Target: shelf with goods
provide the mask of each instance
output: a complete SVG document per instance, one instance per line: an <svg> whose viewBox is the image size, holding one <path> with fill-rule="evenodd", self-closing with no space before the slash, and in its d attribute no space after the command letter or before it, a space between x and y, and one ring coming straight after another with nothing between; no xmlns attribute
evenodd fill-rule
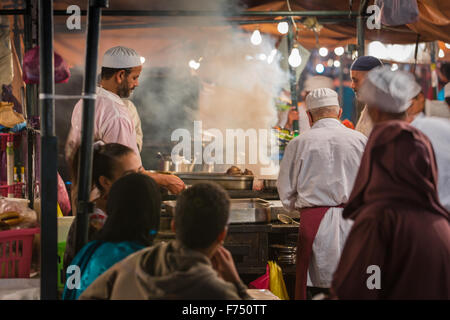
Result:
<svg viewBox="0 0 450 320"><path fill-rule="evenodd" d="M26 198L26 183L25 168L22 161L21 150L22 140L25 135L23 131L16 133L0 133L0 160L1 164L0 177L0 196L7 197L22 198Z"/></svg>

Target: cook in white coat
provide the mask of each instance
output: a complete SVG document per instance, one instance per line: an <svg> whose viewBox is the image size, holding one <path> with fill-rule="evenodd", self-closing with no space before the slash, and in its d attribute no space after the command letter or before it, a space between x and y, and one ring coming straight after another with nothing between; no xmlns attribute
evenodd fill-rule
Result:
<svg viewBox="0 0 450 320"><path fill-rule="evenodd" d="M322 288L330 288L332 276L340 257L346 238L351 227L352 222L342 219L342 208L338 208L348 200L360 163L367 139L362 133L346 127L339 120L342 110L339 105L337 92L328 88L319 88L310 92L306 99L306 108L311 125L311 129L295 138L288 144L280 166L280 171L277 184L278 192L284 207L290 210L296 209L300 211L299 243L297 251L297 266L296 299L306 299L306 268L308 271L307 286ZM302 236L310 238L305 240Z"/></svg>
<svg viewBox="0 0 450 320"><path fill-rule="evenodd" d="M135 153L141 162L136 135L135 124L127 107L122 99L129 97L131 93L139 84L138 79L142 70L141 56L133 49L121 46L108 49L103 56L100 86L96 89L97 96L95 104L94 126L94 130L93 134L94 142L99 141L106 143L119 143L130 147ZM73 157L81 142L81 127L83 103L81 99L75 106L72 115L71 128L66 145L66 158L71 165ZM165 187L174 194L180 193L185 187L183 181L175 175L165 175L147 171L142 171L151 177L160 185Z"/></svg>

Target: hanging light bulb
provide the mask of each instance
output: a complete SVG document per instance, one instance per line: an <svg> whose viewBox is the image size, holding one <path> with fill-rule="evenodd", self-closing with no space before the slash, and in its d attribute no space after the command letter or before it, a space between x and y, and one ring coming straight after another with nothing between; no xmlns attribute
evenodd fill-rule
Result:
<svg viewBox="0 0 450 320"><path fill-rule="evenodd" d="M141 64L144 64L146 60L145 57L141 56L140 58Z"/></svg>
<svg viewBox="0 0 450 320"><path fill-rule="evenodd" d="M324 57L328 55L328 49L324 47L323 47L319 49L319 55L323 57Z"/></svg>
<svg viewBox="0 0 450 320"><path fill-rule="evenodd" d="M188 65L189 65L190 68L196 70L200 67L200 63L199 63L194 60L190 60Z"/></svg>
<svg viewBox="0 0 450 320"><path fill-rule="evenodd" d="M445 43L445 47L449 49L450 49L450 43Z"/></svg>
<svg viewBox="0 0 450 320"><path fill-rule="evenodd" d="M440 48L438 55L439 58L441 58L445 57L445 54L443 50L441 49Z"/></svg>
<svg viewBox="0 0 450 320"><path fill-rule="evenodd" d="M302 59L299 52L298 48L294 47L292 50L290 55L288 59L289 64L294 68L300 66L302 62Z"/></svg>
<svg viewBox="0 0 450 320"><path fill-rule="evenodd" d="M342 47L338 47L334 49L334 53L338 56L340 56L344 54L344 48Z"/></svg>
<svg viewBox="0 0 450 320"><path fill-rule="evenodd" d="M340 61L336 60L335 60L333 64L335 66L333 67L339 68L341 64Z"/></svg>
<svg viewBox="0 0 450 320"><path fill-rule="evenodd" d="M399 66L398 68L398 64L394 63L393 65L392 63L391 70L391 71L395 71L398 70Z"/></svg>
<svg viewBox="0 0 450 320"><path fill-rule="evenodd" d="M251 38L251 43L254 45L260 45L262 41L262 38L259 30L255 30L252 35Z"/></svg>
<svg viewBox="0 0 450 320"><path fill-rule="evenodd" d="M325 68L324 68L323 64L317 64L315 70L316 68L316 72L319 73L323 73Z"/></svg>
<svg viewBox="0 0 450 320"><path fill-rule="evenodd" d="M267 55L263 53L259 53L261 54L258 54L258 59L262 61L265 61L267 59Z"/></svg>
<svg viewBox="0 0 450 320"><path fill-rule="evenodd" d="M289 26L287 22L284 21L279 23L278 22L277 29L281 34L285 34L288 33L289 29Z"/></svg>

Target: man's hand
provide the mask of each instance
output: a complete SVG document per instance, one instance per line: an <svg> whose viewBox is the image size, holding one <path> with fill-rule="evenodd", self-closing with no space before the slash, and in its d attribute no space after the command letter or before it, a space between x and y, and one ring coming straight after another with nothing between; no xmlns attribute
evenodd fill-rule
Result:
<svg viewBox="0 0 450 320"><path fill-rule="evenodd" d="M177 194L181 193L186 187L183 181L178 177L174 175L164 175L165 177L165 185L164 185L171 193L176 195Z"/></svg>
<svg viewBox="0 0 450 320"><path fill-rule="evenodd" d="M293 123L295 120L299 120L299 113L296 109L295 107L291 107L291 108L288 114L288 120L286 126L288 129L292 128L293 124Z"/></svg>
<svg viewBox="0 0 450 320"><path fill-rule="evenodd" d="M159 185L164 187L168 189L171 193L176 195L177 194L181 193L185 188L186 187L183 181L178 177L174 175L165 174L161 174L147 171L142 172L154 179L158 184Z"/></svg>
<svg viewBox="0 0 450 320"><path fill-rule="evenodd" d="M223 246L219 246L214 254L211 259L212 264L214 269L218 272L219 276L225 280L232 283L236 283L240 282L240 278L235 266L231 253L226 249Z"/></svg>

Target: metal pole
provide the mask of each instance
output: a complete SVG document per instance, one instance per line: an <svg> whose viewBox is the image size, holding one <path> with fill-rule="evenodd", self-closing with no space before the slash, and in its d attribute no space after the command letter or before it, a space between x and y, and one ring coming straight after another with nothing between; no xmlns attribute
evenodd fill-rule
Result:
<svg viewBox="0 0 450 320"><path fill-rule="evenodd" d="M293 67L289 64L288 63L289 69L290 88L291 94L291 106L295 109L293 110L298 111L298 101L296 85L296 68ZM291 21L290 23L289 21L289 29L287 41L288 47L288 55L290 55L292 50L294 46L295 39L293 38L295 37L294 30L294 26ZM294 133L298 133L299 129L299 125L298 120L294 120L292 129Z"/></svg>
<svg viewBox="0 0 450 320"><path fill-rule="evenodd" d="M78 252L86 243L88 239L88 215L92 210L89 199L91 189L92 167L92 159L93 153L92 149L93 141L93 132L95 112L95 98L88 97L83 100L82 123L80 153L79 163L77 219L76 230L76 251ZM87 42L85 60L85 68L84 91L84 95L94 95L96 92L96 76L99 38L100 32L100 26L101 8L108 7L108 0L91 0L89 4L87 34Z"/></svg>
<svg viewBox="0 0 450 320"><path fill-rule="evenodd" d="M338 60L340 64L339 69L339 89L339 95L342 108L344 107L344 103L343 88L343 67L341 61L341 55L340 57L339 55Z"/></svg>
<svg viewBox="0 0 450 320"><path fill-rule="evenodd" d="M57 300L57 247L57 139L55 135L54 101L53 97L49 96L54 94L53 27L53 1L49 0L39 0L39 32L40 50L39 54L40 62L40 94L41 116L41 153L42 157L41 174L41 290L41 299L48 300Z"/></svg>
<svg viewBox="0 0 450 320"><path fill-rule="evenodd" d="M356 18L357 28L357 33L358 53L358 57L364 56L365 54L365 41L364 43L365 36L364 21L365 23L364 17L365 17L368 4L368 0L361 0L360 5L359 12Z"/></svg>
<svg viewBox="0 0 450 320"><path fill-rule="evenodd" d="M356 18L357 27L357 31L358 57L364 56L365 54L364 32L364 19L361 15Z"/></svg>
<svg viewBox="0 0 450 320"><path fill-rule="evenodd" d="M30 120L34 115L34 86L36 85L28 84L26 86L26 104L27 126L27 194L29 202L29 207L33 209L34 205L34 141L35 137L34 133L33 128L30 127ZM26 0L26 9L27 13L24 17L24 46L25 52L32 48L32 7L31 0Z"/></svg>

